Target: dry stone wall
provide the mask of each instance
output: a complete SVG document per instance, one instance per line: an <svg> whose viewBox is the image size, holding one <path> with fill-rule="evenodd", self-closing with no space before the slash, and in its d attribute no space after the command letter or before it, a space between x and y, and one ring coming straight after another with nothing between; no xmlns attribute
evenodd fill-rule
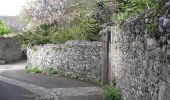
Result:
<svg viewBox="0 0 170 100"><path fill-rule="evenodd" d="M21 46L16 36L12 35L10 36L6 36L0 37L0 64L8 63L8 62L20 60L22 57L22 53Z"/></svg>
<svg viewBox="0 0 170 100"><path fill-rule="evenodd" d="M139 27L134 27L133 23L129 23L127 24L122 26L121 29L117 27L113 27L112 32L112 55L113 71L116 78L116 82L122 93L123 99L126 100L169 100L170 98L170 67L169 58L170 44L169 40L167 44L161 47L159 46L157 41L146 34L145 34L143 29L143 31L137 31ZM160 40L166 39L165 38L165 36L161 36ZM132 33L132 29L133 27L133 31Z"/></svg>
<svg viewBox="0 0 170 100"><path fill-rule="evenodd" d="M64 44L49 44L37 46L32 47L27 49L27 54L29 66L36 66L41 67L44 73L47 72L47 69L52 67L53 68L60 71L64 72L65 75L71 77L77 78L94 82L101 82L102 76L102 66L101 47L101 43L99 42L92 42L82 41L72 40L74 41L69 41Z"/></svg>
<svg viewBox="0 0 170 100"><path fill-rule="evenodd" d="M170 15L169 9L170 7L170 0L159 0L160 5L157 10L145 10L143 13L130 19L119 27L113 27L112 32L112 53L113 59L112 61L114 74L116 78L116 82L121 91L124 100L170 100Z"/></svg>

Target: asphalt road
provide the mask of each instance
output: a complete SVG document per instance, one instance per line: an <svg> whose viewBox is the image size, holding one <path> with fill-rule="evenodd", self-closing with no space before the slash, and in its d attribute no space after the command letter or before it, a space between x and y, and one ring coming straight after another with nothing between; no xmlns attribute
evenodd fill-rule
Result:
<svg viewBox="0 0 170 100"><path fill-rule="evenodd" d="M90 84L90 83L77 80L61 77L51 76L49 76L41 74L31 74L27 73L23 70L11 70L3 72L0 74L5 77L15 79L17 80L26 82L41 86L42 86L48 89L57 88L68 88L85 87L91 87L95 86L94 84ZM90 96L62 96L58 95L59 99L60 100L103 100L102 97L103 96L88 95ZM24 98L23 100L25 100Z"/></svg>
<svg viewBox="0 0 170 100"><path fill-rule="evenodd" d="M2 76L9 78L15 79L20 81L24 81L25 82L30 83L44 87L49 89L54 88L62 88L77 87L85 87L94 86L94 84L90 84L90 83L77 80L67 78L63 77L49 76L41 74L30 74L25 72L25 70L9 70L11 71L6 71L1 73Z"/></svg>
<svg viewBox="0 0 170 100"><path fill-rule="evenodd" d="M64 97L59 97L59 100L103 100L102 97L103 96L68 96Z"/></svg>
<svg viewBox="0 0 170 100"><path fill-rule="evenodd" d="M35 100L35 98L33 94L33 93L30 92L24 89L10 84L3 82L0 81L0 100Z"/></svg>

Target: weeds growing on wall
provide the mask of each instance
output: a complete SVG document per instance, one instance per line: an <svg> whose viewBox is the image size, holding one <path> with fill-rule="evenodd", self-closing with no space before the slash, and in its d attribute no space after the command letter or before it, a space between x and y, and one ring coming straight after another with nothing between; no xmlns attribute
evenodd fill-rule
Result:
<svg viewBox="0 0 170 100"><path fill-rule="evenodd" d="M120 92L117 88L116 86L106 86L105 88L104 86L103 97L104 95L104 100L121 100L121 96Z"/></svg>
<svg viewBox="0 0 170 100"><path fill-rule="evenodd" d="M47 75L52 76L53 75L60 74L60 72L59 71L54 69L55 68L48 68L47 71Z"/></svg>

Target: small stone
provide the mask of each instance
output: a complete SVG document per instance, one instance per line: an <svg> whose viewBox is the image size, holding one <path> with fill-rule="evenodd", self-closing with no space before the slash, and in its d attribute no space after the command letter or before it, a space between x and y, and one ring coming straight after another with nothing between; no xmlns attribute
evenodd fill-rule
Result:
<svg viewBox="0 0 170 100"><path fill-rule="evenodd" d="M152 46L150 45L155 45L156 43L157 42L153 39L147 39L147 45Z"/></svg>

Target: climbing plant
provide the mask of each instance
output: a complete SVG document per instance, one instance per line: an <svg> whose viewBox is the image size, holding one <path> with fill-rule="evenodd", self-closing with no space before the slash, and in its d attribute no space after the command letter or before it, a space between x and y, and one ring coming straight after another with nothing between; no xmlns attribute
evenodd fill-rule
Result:
<svg viewBox="0 0 170 100"><path fill-rule="evenodd" d="M114 7L115 5L115 10L113 16L113 18L116 23L120 23L124 21L128 21L126 20L132 16L134 16L140 13L145 10L150 9L157 6L158 4L156 0L115 0Z"/></svg>

